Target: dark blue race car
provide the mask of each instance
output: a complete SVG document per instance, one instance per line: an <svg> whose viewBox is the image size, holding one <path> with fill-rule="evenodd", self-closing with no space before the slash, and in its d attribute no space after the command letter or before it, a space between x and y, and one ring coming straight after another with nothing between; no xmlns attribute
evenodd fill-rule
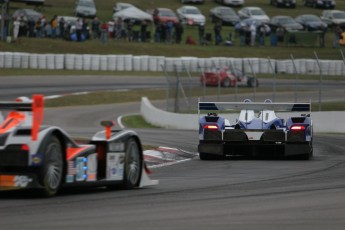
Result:
<svg viewBox="0 0 345 230"><path fill-rule="evenodd" d="M198 148L200 159L204 160L217 159L223 158L228 155L246 155L255 156L259 155L282 156L297 156L302 159L310 159L313 154L312 139L313 141L313 125L310 117L311 111L311 107L310 103L274 103L270 100L267 100L263 103L254 103L247 99L244 103L228 102L199 102L199 115L207 111L207 115L200 116L199 123L199 143ZM217 114L221 111L227 113L221 116ZM240 111L239 117L235 112ZM236 120L231 124L229 120ZM279 111L279 116L275 113ZM288 118L280 118L284 116Z"/></svg>

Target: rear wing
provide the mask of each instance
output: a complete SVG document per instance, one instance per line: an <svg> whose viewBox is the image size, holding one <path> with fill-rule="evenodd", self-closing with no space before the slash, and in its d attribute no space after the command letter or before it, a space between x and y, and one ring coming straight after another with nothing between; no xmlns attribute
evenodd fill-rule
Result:
<svg viewBox="0 0 345 230"><path fill-rule="evenodd" d="M249 110L259 111L266 110L272 110L276 112L304 112L311 113L311 103L271 103L249 102L201 102L199 101L198 105L198 109L199 115L201 111L208 112L214 112L225 111L232 112L230 111Z"/></svg>
<svg viewBox="0 0 345 230"><path fill-rule="evenodd" d="M0 110L14 111L23 112L31 112L32 114L32 125L31 136L33 141L37 140L38 133L43 120L44 114L44 109L43 111L44 105L44 96L42 95L33 95L32 100L28 102L27 101L5 102L0 102Z"/></svg>

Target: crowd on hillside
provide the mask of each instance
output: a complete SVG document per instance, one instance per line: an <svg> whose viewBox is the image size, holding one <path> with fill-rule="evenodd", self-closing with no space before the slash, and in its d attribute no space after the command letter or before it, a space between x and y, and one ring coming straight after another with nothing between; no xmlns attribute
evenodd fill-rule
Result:
<svg viewBox="0 0 345 230"><path fill-rule="evenodd" d="M150 41L158 43L175 43L179 44L184 42L191 45L197 45L195 44L206 45L213 44L217 45L224 44L230 46L234 44L232 34L222 35L222 22L214 22L213 31L206 31L204 23L198 26L198 37L196 38L190 35L185 36L185 40L183 41L184 27L181 23L174 23L170 21L163 23L155 22L151 28L151 22L145 21L139 22L135 21L118 19L112 19L108 21L100 21L97 17L93 19L77 18L76 20L66 19L62 17L55 16L48 21L44 16L35 21L33 18L27 18L23 16L19 16L12 21L13 40L15 41L19 38L24 37L51 38L60 38L72 41L84 41L88 39L99 39L103 44L111 40L117 40L122 39L130 41L146 42ZM239 28L235 28L235 36L239 38L238 44L242 46L246 45L251 46L258 45L265 46L266 37L274 35L276 40L270 40L272 45L277 45L278 42L283 42L286 31L279 28L273 32L267 24L259 26L253 24ZM333 47L345 44L345 32L339 27L334 28L334 36ZM320 34L320 46L324 47L324 34ZM293 37L291 37L289 42L293 43Z"/></svg>

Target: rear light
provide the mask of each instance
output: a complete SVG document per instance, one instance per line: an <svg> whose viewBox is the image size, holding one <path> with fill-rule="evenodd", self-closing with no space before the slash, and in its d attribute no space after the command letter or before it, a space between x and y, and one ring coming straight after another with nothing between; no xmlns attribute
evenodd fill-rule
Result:
<svg viewBox="0 0 345 230"><path fill-rule="evenodd" d="M290 130L297 131L304 131L305 130L305 126L299 125L295 125L291 127Z"/></svg>
<svg viewBox="0 0 345 230"><path fill-rule="evenodd" d="M204 129L214 130L218 130L218 126L216 125L204 125Z"/></svg>
<svg viewBox="0 0 345 230"><path fill-rule="evenodd" d="M21 146L21 150L24 151L29 151L29 146L25 144L24 144L22 145Z"/></svg>

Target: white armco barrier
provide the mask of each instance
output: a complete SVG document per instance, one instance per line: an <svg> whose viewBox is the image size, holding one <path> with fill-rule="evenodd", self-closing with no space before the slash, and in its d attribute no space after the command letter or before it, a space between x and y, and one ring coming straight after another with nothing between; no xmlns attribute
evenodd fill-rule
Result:
<svg viewBox="0 0 345 230"><path fill-rule="evenodd" d="M75 70L83 70L83 55L75 55Z"/></svg>
<svg viewBox="0 0 345 230"><path fill-rule="evenodd" d="M21 67L21 53L14 53L13 56L13 68L17 68L16 69Z"/></svg>
<svg viewBox="0 0 345 230"><path fill-rule="evenodd" d="M103 71L107 71L108 69L108 57L104 55L101 55L100 58L100 70Z"/></svg>
<svg viewBox="0 0 345 230"><path fill-rule="evenodd" d="M66 53L65 58L64 64L66 69L68 70L72 70L76 69L75 66L75 56L77 55L73 54L67 54Z"/></svg>
<svg viewBox="0 0 345 230"><path fill-rule="evenodd" d="M0 53L0 68L4 68L4 64L5 54L1 52Z"/></svg>
<svg viewBox="0 0 345 230"><path fill-rule="evenodd" d="M91 55L86 54L84 55L83 56L83 60L82 58L83 62L83 70L91 70Z"/></svg>
<svg viewBox="0 0 345 230"><path fill-rule="evenodd" d="M7 68L13 68L13 53L7 52L5 53L4 62L4 67Z"/></svg>
<svg viewBox="0 0 345 230"><path fill-rule="evenodd" d="M116 58L116 70L119 71L124 71L125 69L125 57L122 55L117 55Z"/></svg>
<svg viewBox="0 0 345 230"><path fill-rule="evenodd" d="M149 69L149 56L145 55L141 56L140 57L140 67L141 71L147 72ZM133 67L131 68L134 68L134 63L133 65L132 63Z"/></svg>
<svg viewBox="0 0 345 230"><path fill-rule="evenodd" d="M36 54L30 54L29 59L29 68L32 69L37 69L38 67L38 55Z"/></svg>
<svg viewBox="0 0 345 230"><path fill-rule="evenodd" d="M140 110L141 114L148 123L161 127L166 128L176 129L193 130L198 130L199 126L199 118L198 114L183 114L168 112L157 108L152 105L148 98L144 97L141 100L141 105ZM345 133L345 120L343 119L345 115L344 111L336 112L338 111L331 111L327 112L313 112L311 116L314 126L314 132L324 132L341 133ZM227 117L230 121L235 121L238 115L239 114L228 114ZM327 122L324 121L327 120Z"/></svg>
<svg viewBox="0 0 345 230"><path fill-rule="evenodd" d="M243 61L243 71L247 73L255 74L260 73L259 64L259 58L244 58Z"/></svg>
<svg viewBox="0 0 345 230"><path fill-rule="evenodd" d="M91 70L96 71L98 71L100 68L100 56L98 55L91 55Z"/></svg>
<svg viewBox="0 0 345 230"><path fill-rule="evenodd" d="M133 56L133 71L141 71L141 56Z"/></svg>
<svg viewBox="0 0 345 230"><path fill-rule="evenodd" d="M38 68L41 69L47 69L47 59L46 54L38 54L38 60L37 58L38 62Z"/></svg>
<svg viewBox="0 0 345 230"><path fill-rule="evenodd" d="M133 57L132 55L124 55L124 70L127 71L133 71L133 65L132 61Z"/></svg>
<svg viewBox="0 0 345 230"><path fill-rule="evenodd" d="M195 73L207 70L213 68L221 68L226 66L242 70L247 73L257 74L261 73L266 74L273 74L272 67L277 73L298 74L305 74L316 75L320 74L320 69L323 75L345 75L345 60L322 60L318 61L313 59L293 59L278 60L270 59L272 66L269 64L269 59L259 58L244 58L214 57L208 58L186 57L174 57L154 56L112 55L70 54L36 54L24 53L0 52L0 68L47 69L53 70L58 69L74 70L129 71L163 71L162 66L165 66L165 70L169 72L173 72L176 65L178 71L187 71Z"/></svg>
<svg viewBox="0 0 345 230"><path fill-rule="evenodd" d="M107 70L109 71L113 71L117 70L117 56L115 55L107 55Z"/></svg>
<svg viewBox="0 0 345 230"><path fill-rule="evenodd" d="M58 54L56 55L55 56L55 69L60 70L64 69L64 55L62 54Z"/></svg>
<svg viewBox="0 0 345 230"><path fill-rule="evenodd" d="M30 68L29 67L29 54L27 53L22 53L21 56L21 68L26 69Z"/></svg>
<svg viewBox="0 0 345 230"><path fill-rule="evenodd" d="M56 69L55 68L55 55L53 54L48 54L46 55L47 65L47 69L52 70Z"/></svg>

